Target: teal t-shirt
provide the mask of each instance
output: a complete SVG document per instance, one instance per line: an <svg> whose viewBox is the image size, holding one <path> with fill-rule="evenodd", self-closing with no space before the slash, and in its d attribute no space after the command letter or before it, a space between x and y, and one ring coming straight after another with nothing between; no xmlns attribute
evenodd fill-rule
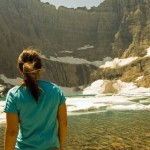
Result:
<svg viewBox="0 0 150 150"><path fill-rule="evenodd" d="M19 124L20 126L16 144L15 148L21 150L50 150L54 148L55 147L59 147L58 130L57 112L60 105L64 103L65 103L65 97L57 85L43 81L39 81L38 84L41 89L41 93L39 98L38 103L36 103L28 88L24 86L16 86L10 90L9 91L6 98L6 104L4 110L7 114L7 112L17 114L19 117Z"/></svg>

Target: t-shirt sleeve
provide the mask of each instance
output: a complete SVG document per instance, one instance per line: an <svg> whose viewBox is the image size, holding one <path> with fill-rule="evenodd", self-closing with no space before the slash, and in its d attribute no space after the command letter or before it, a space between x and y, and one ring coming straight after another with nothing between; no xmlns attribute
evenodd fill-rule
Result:
<svg viewBox="0 0 150 150"><path fill-rule="evenodd" d="M14 94L9 91L6 97L6 103L4 107L4 112L9 113L18 114L18 112L17 107L15 102L15 98Z"/></svg>
<svg viewBox="0 0 150 150"><path fill-rule="evenodd" d="M60 93L60 105L64 103L65 103L66 99L66 98L61 90L59 91Z"/></svg>

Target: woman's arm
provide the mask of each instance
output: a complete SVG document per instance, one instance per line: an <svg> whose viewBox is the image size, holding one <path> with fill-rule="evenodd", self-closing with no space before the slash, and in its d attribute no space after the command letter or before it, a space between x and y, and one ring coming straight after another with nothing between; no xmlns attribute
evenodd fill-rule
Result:
<svg viewBox="0 0 150 150"><path fill-rule="evenodd" d="M63 149L65 142L65 141L67 134L67 110L65 102L64 104L61 104L58 109L58 125L59 123L58 133L60 145L60 150L64 150Z"/></svg>
<svg viewBox="0 0 150 150"><path fill-rule="evenodd" d="M6 112L6 117L7 123L5 136L4 149L5 150L15 150L15 146L18 133L19 125L19 121L18 116L17 114L7 113Z"/></svg>

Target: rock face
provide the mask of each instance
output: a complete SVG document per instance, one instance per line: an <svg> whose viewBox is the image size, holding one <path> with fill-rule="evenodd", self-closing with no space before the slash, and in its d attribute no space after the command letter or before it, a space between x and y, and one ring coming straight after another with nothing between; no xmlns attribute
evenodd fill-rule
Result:
<svg viewBox="0 0 150 150"><path fill-rule="evenodd" d="M120 11L120 14L122 14L120 25L118 30L115 35L115 39L113 45L113 52L115 53L117 52L120 56L120 53L123 57L134 56L143 56L145 52L144 50L148 47L148 44L150 40L149 34L150 24L150 12L148 9L148 8L150 5L150 1L146 0L129 0L125 1L121 0L123 1L117 1L122 3L119 3L123 5L118 9L122 9L124 11Z"/></svg>
<svg viewBox="0 0 150 150"><path fill-rule="evenodd" d="M90 79L91 81L90 75L93 71L97 69L98 68L91 65L81 64L83 65L78 65L66 64L58 62L55 62L47 60L47 62L45 59L44 64L45 68L50 68L46 70L43 75L44 79L51 80L51 81L63 86L70 87L81 85L87 84L91 82Z"/></svg>
<svg viewBox="0 0 150 150"><path fill-rule="evenodd" d="M16 69L16 60L22 49L31 46L38 48L41 52L43 54L47 56L71 56L79 58L83 58L91 61L100 60L107 56L116 57L143 56L145 53L145 49L149 46L150 40L150 13L149 9L150 5L150 0L106 0L97 7L92 7L89 11L85 8L71 9L61 7L57 10L54 6L47 3L45 4L37 0L1 0L0 3L0 55L0 74L4 74L10 77L14 77L19 74ZM53 67L53 72L48 72L44 76L60 85L69 86L75 86L88 83L90 80L85 73L90 73L94 68L94 66L61 64L57 62L49 62L46 67L47 70L52 70ZM80 48L88 44L90 48L82 49ZM61 68L63 68L63 74L59 73ZM73 82L69 75L73 75Z"/></svg>

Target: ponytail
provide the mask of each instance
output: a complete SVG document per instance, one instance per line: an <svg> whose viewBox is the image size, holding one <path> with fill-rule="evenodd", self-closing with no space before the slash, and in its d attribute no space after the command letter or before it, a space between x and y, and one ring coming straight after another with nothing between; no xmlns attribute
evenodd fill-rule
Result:
<svg viewBox="0 0 150 150"><path fill-rule="evenodd" d="M24 50L20 55L18 59L18 66L19 70L23 73L24 79L22 85L24 85L29 88L30 91L36 102L38 102L38 101L40 94L40 88L38 86L38 80L40 73L40 71L42 67L41 59L37 52L34 50Z"/></svg>

